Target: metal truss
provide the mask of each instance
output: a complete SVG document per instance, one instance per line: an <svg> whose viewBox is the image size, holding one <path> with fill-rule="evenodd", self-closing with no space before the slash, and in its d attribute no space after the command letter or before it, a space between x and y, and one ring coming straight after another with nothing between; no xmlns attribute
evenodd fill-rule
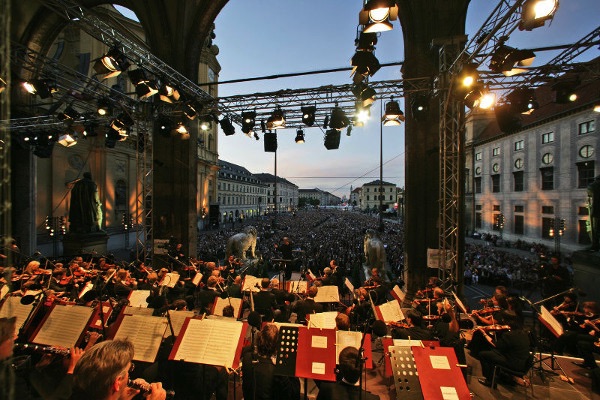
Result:
<svg viewBox="0 0 600 400"><path fill-rule="evenodd" d="M136 233L135 251L137 260L145 260L153 251L147 247L153 237L152 226L153 208L152 204L153 200L153 146L150 140L151 136L148 119L143 118L138 120L137 127L138 139L136 157L136 178L137 176L135 211L134 217ZM144 151L139 151L141 145Z"/></svg>

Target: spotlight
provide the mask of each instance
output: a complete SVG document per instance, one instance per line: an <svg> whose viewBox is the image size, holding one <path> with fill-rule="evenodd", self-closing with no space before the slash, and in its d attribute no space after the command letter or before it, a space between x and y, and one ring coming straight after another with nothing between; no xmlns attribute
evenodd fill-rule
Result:
<svg viewBox="0 0 600 400"><path fill-rule="evenodd" d="M93 121L85 121L83 126L84 128L82 134L84 138L91 137L96 137L98 134L97 130L96 132L97 123Z"/></svg>
<svg viewBox="0 0 600 400"><path fill-rule="evenodd" d="M235 128L228 117L223 117L219 122L221 128L226 136L229 136L235 134Z"/></svg>
<svg viewBox="0 0 600 400"><path fill-rule="evenodd" d="M340 130L346 127L350 124L350 121L343 110L343 109L338 106L338 103L335 103L335 107L333 108L329 122L329 127L331 128Z"/></svg>
<svg viewBox="0 0 600 400"><path fill-rule="evenodd" d="M203 107L199 104L194 102L186 102L183 106L183 107L182 111L187 118L191 120L194 120L198 115L201 111Z"/></svg>
<svg viewBox="0 0 600 400"><path fill-rule="evenodd" d="M364 83L360 82L361 83L355 83L352 87L352 91L355 96L362 106L370 106L374 102L376 98L376 94L375 90Z"/></svg>
<svg viewBox="0 0 600 400"><path fill-rule="evenodd" d="M352 129L352 125L349 125L347 128L346 134L347 136L351 136Z"/></svg>
<svg viewBox="0 0 600 400"><path fill-rule="evenodd" d="M297 133L296 135L295 142L301 144L305 143L305 137L304 132L301 128L297 129Z"/></svg>
<svg viewBox="0 0 600 400"><path fill-rule="evenodd" d="M58 88L55 81L51 79L38 79L30 81L25 81L22 85L27 92L31 94L37 94L41 99L45 99L52 96L52 94L57 92Z"/></svg>
<svg viewBox="0 0 600 400"><path fill-rule="evenodd" d="M520 129L522 125L522 118L520 114L513 112L511 104L501 104L503 105L496 106L494 110L496 118L498 125L502 132L507 133L511 133L516 131Z"/></svg>
<svg viewBox="0 0 600 400"><path fill-rule="evenodd" d="M137 70L128 71L128 76L134 86L135 84L135 89L137 96L141 99L145 99L150 97L158 93L158 89L155 81L147 77L146 72L142 69L135 69Z"/></svg>
<svg viewBox="0 0 600 400"><path fill-rule="evenodd" d="M189 132L184 122L182 121L177 121L175 124L175 126L174 131L178 133L183 136L189 135Z"/></svg>
<svg viewBox="0 0 600 400"><path fill-rule="evenodd" d="M558 0L526 0L522 6L522 13L519 28L521 30L531 30L543 26L546 20L552 19L558 7Z"/></svg>
<svg viewBox="0 0 600 400"><path fill-rule="evenodd" d="M489 91L489 89L486 89L481 97L479 101L479 108L484 109L489 109L493 107L496 101L496 94L492 92Z"/></svg>
<svg viewBox="0 0 600 400"><path fill-rule="evenodd" d="M490 61L489 67L493 72L502 73L508 77L516 75L526 71L527 70L519 67L530 66L533 62L535 58L535 53L530 50L520 50L502 44L495 49Z"/></svg>
<svg viewBox="0 0 600 400"><path fill-rule="evenodd" d="M460 73L459 74L459 79L460 87L463 91L470 88L478 81L479 75L477 69L477 65L472 63L468 63L463 65Z"/></svg>
<svg viewBox="0 0 600 400"><path fill-rule="evenodd" d="M111 101L107 98L102 98L97 101L97 111L98 115L103 116L111 113L112 105Z"/></svg>
<svg viewBox="0 0 600 400"><path fill-rule="evenodd" d="M511 110L515 113L526 114L531 114L534 110L538 108L538 104L535 100L534 90L530 88L516 88L506 96L507 99L510 105Z"/></svg>
<svg viewBox="0 0 600 400"><path fill-rule="evenodd" d="M484 89L483 84L478 82L464 97L464 102L467 107L471 109L478 107L481 99L484 94Z"/></svg>
<svg viewBox="0 0 600 400"><path fill-rule="evenodd" d="M134 122L132 118L126 113L120 113L116 118L111 121L110 127L115 130L122 135L127 136L127 129L133 126Z"/></svg>
<svg viewBox="0 0 600 400"><path fill-rule="evenodd" d="M340 144L341 132L337 129L330 129L325 132L324 147L325 145L326 149L331 150L338 149Z"/></svg>
<svg viewBox="0 0 600 400"><path fill-rule="evenodd" d="M207 115L201 117L199 122L199 126L202 131L207 131L211 129L212 127L212 123L213 119L212 116Z"/></svg>
<svg viewBox="0 0 600 400"><path fill-rule="evenodd" d="M355 112L353 120L353 125L359 127L361 127L369 120L370 116L370 106L363 106L362 102L360 101L356 101L355 106Z"/></svg>
<svg viewBox="0 0 600 400"><path fill-rule="evenodd" d="M157 119L156 128L160 134L164 137L170 137L175 125L172 119L168 117L163 115L159 115Z"/></svg>
<svg viewBox="0 0 600 400"><path fill-rule="evenodd" d="M63 112L58 114L57 117L60 121L72 121L77 119L80 115L77 111L70 106L68 106Z"/></svg>
<svg viewBox="0 0 600 400"><path fill-rule="evenodd" d="M105 146L108 148L114 148L116 144L117 141L120 141L121 136L119 132L120 131L118 131L111 127L107 131L105 135Z"/></svg>
<svg viewBox="0 0 600 400"><path fill-rule="evenodd" d="M302 122L307 126L313 126L315 121L316 107L317 106L301 106L302 118Z"/></svg>
<svg viewBox="0 0 600 400"><path fill-rule="evenodd" d="M388 31L393 29L393 25L390 21L396 20L398 17L398 8L394 0L369 0L359 14L359 24L365 25L364 32L368 33Z"/></svg>
<svg viewBox="0 0 600 400"><path fill-rule="evenodd" d="M381 67L379 61L371 51L357 51L352 58L351 63L353 67L351 74L355 83L362 82L365 78L369 76L373 76Z"/></svg>
<svg viewBox="0 0 600 400"><path fill-rule="evenodd" d="M385 108L385 113L382 117L382 121L384 126L399 126L403 120L405 122L405 117L403 112L400 108L399 103L391 97L390 101L386 103Z"/></svg>
<svg viewBox="0 0 600 400"><path fill-rule="evenodd" d="M58 139L58 143L65 147L71 147L77 144L77 136L75 132L66 132L61 135L60 135Z"/></svg>
<svg viewBox="0 0 600 400"><path fill-rule="evenodd" d="M96 61L93 67L97 75L101 75L105 79L117 76L123 71L125 71L129 68L130 64L127 59L119 50L115 48L110 50L107 54L96 60Z"/></svg>
<svg viewBox="0 0 600 400"><path fill-rule="evenodd" d="M579 79L570 80L562 80L557 82L553 84L552 89L555 93L555 103L562 104L567 104L573 102L578 99L575 90L580 83Z"/></svg>
<svg viewBox="0 0 600 400"><path fill-rule="evenodd" d="M427 116L427 113L429 109L429 100L428 96L416 94L411 100L411 110L413 116L417 121Z"/></svg>
<svg viewBox="0 0 600 400"><path fill-rule="evenodd" d="M0 78L0 93L1 93L6 89L7 85L7 84L4 79Z"/></svg>
<svg viewBox="0 0 600 400"><path fill-rule="evenodd" d="M242 127L241 129L243 133L249 134L253 129L256 123L256 111L248 111L246 112L242 112L241 116L242 120Z"/></svg>
<svg viewBox="0 0 600 400"><path fill-rule="evenodd" d="M172 103L180 99L180 93L174 85L167 83L162 84L158 93L161 101L168 103Z"/></svg>
<svg viewBox="0 0 600 400"><path fill-rule="evenodd" d="M33 152L33 154L40 158L51 158L52 154L55 143L55 141L48 138L40 138L36 143Z"/></svg>
<svg viewBox="0 0 600 400"><path fill-rule="evenodd" d="M273 112L271 116L267 119L267 123L266 125L267 129L271 130L272 129L281 129L285 128L286 120L283 112L279 106Z"/></svg>

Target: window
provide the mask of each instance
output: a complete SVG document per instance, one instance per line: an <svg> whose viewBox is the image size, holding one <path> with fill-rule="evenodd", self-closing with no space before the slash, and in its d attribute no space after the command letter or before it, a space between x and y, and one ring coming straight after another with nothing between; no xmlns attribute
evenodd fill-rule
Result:
<svg viewBox="0 0 600 400"><path fill-rule="evenodd" d="M515 215L514 218L513 233L523 235L524 233L524 216L522 215Z"/></svg>
<svg viewBox="0 0 600 400"><path fill-rule="evenodd" d="M513 173L513 190L516 192L520 192L524 191L524 172L522 171L517 171Z"/></svg>
<svg viewBox="0 0 600 400"><path fill-rule="evenodd" d="M552 206L542 206L542 214L554 214L554 207Z"/></svg>
<svg viewBox="0 0 600 400"><path fill-rule="evenodd" d="M594 120L590 120L583 123L579 124L579 129L578 131L579 135L587 134L595 131L595 122Z"/></svg>
<svg viewBox="0 0 600 400"><path fill-rule="evenodd" d="M493 175L491 176L492 184L492 192L495 193L499 193L500 191L500 175Z"/></svg>
<svg viewBox="0 0 600 400"><path fill-rule="evenodd" d="M524 206L520 205L515 205L514 210L514 212L519 213L523 213L524 211Z"/></svg>
<svg viewBox="0 0 600 400"><path fill-rule="evenodd" d="M475 172L476 175L481 175L481 167L476 167Z"/></svg>
<svg viewBox="0 0 600 400"><path fill-rule="evenodd" d="M553 161L553 155L550 153L545 153L542 157L542 163L546 165L548 165L552 163Z"/></svg>
<svg viewBox="0 0 600 400"><path fill-rule="evenodd" d="M589 184L590 184L594 181L595 171L595 161L588 161L586 162L581 162L577 163L578 175L578 188L587 188Z"/></svg>
<svg viewBox="0 0 600 400"><path fill-rule="evenodd" d="M587 158L591 157L594 153L594 149L593 146L589 145L584 145L586 146L581 147L579 151L579 156L581 156L583 158Z"/></svg>
<svg viewBox="0 0 600 400"><path fill-rule="evenodd" d="M366 197L367 202L368 201L370 200L369 195L366 196Z"/></svg>
<svg viewBox="0 0 600 400"><path fill-rule="evenodd" d="M480 211L482 210L482 206L481 204L477 204L475 207L475 210Z"/></svg>
<svg viewBox="0 0 600 400"><path fill-rule="evenodd" d="M550 132L542 134L542 144L545 144L554 142L554 132Z"/></svg>
<svg viewBox="0 0 600 400"><path fill-rule="evenodd" d="M579 207L578 210L578 215L582 216L586 216L589 215L589 208L587 207Z"/></svg>
<svg viewBox="0 0 600 400"><path fill-rule="evenodd" d="M519 151L524 149L524 140L519 140L515 142L514 143L514 151Z"/></svg>
<svg viewBox="0 0 600 400"><path fill-rule="evenodd" d="M492 171L496 173L499 171L499 165L498 163L494 163L492 166Z"/></svg>
<svg viewBox="0 0 600 400"><path fill-rule="evenodd" d="M554 188L554 176L553 172L554 168L552 167L548 167L544 168L540 168L542 181L541 188L543 190L553 190Z"/></svg>
<svg viewBox="0 0 600 400"><path fill-rule="evenodd" d="M500 211L500 205L493 205L493 211L498 212Z"/></svg>
<svg viewBox="0 0 600 400"><path fill-rule="evenodd" d="M514 165L516 169L522 169L523 167L523 159L519 158L515 160Z"/></svg>
<svg viewBox="0 0 600 400"><path fill-rule="evenodd" d="M477 161L481 161L482 159L482 154L483 153L479 152L475 154L475 160Z"/></svg>
<svg viewBox="0 0 600 400"><path fill-rule="evenodd" d="M476 177L474 180L474 189L475 193L482 193L482 184L481 177Z"/></svg>
<svg viewBox="0 0 600 400"><path fill-rule="evenodd" d="M492 156L499 156L500 154L500 147L496 147L492 149Z"/></svg>

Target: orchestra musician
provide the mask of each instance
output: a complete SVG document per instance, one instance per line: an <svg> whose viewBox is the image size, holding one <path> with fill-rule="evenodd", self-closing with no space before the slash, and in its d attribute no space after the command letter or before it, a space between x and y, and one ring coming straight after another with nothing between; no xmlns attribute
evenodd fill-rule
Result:
<svg viewBox="0 0 600 400"><path fill-rule="evenodd" d="M275 317L275 322L288 322L291 313L291 309L290 305L295 299L294 294L287 292L284 288L280 288L280 282L278 278L273 278L270 282L271 292L275 295L276 303L276 309L280 311Z"/></svg>
<svg viewBox="0 0 600 400"><path fill-rule="evenodd" d="M405 313L406 327L394 327L391 332L394 339L430 340L434 338L430 329L422 327L422 315L416 310L411 309Z"/></svg>
<svg viewBox="0 0 600 400"><path fill-rule="evenodd" d="M370 278L365 281L363 287L369 288L373 288L381 285L383 281L379 273L379 272L378 268L372 268L370 272L371 272L371 274Z"/></svg>
<svg viewBox="0 0 600 400"><path fill-rule="evenodd" d="M277 302L275 294L270 290L271 282L268 278L262 278L260 286L260 291L256 293L253 293L254 311L258 312L262 316L264 321L273 321L277 316L277 319L281 318L281 311L277 309Z"/></svg>
<svg viewBox="0 0 600 400"><path fill-rule="evenodd" d="M209 276L207 280L207 284L197 292L197 304L196 304L199 309L200 314L211 314L211 308L216 298L220 296L220 293L217 288L218 278L214 276Z"/></svg>
<svg viewBox="0 0 600 400"><path fill-rule="evenodd" d="M305 299L297 300L295 304L292 307L292 312L296 312L296 323L306 324L307 320L306 315L309 314L323 312L323 305L315 302L314 298L318 293L318 287L312 285L307 291L307 296Z"/></svg>
<svg viewBox="0 0 600 400"><path fill-rule="evenodd" d="M594 328L596 325L591 321L597 321L600 316L600 307L597 302L587 301L582 304L583 313L573 314L574 324L570 325L569 328L564 331L562 335L557 338L553 346L554 351L559 355L566 351L574 355L578 355L577 343L583 341L589 340L586 336L599 337L598 333ZM587 363L584 367L593 367L592 363Z"/></svg>
<svg viewBox="0 0 600 400"><path fill-rule="evenodd" d="M72 400L131 400L141 391L128 386L133 365L132 361L134 353L133 344L127 340L108 340L95 345L83 355L75 367L73 377L73 391ZM150 384L138 378L135 383L144 385L148 387L148 393L145 397L146 400L166 400L166 393L160 382Z"/></svg>
<svg viewBox="0 0 600 400"><path fill-rule="evenodd" d="M474 311L470 316L474 317L478 325L488 325L503 324L502 319L502 311L507 310L509 306L505 295L499 293L495 293L491 299L492 303L492 307L487 307L483 309Z"/></svg>
<svg viewBox="0 0 600 400"><path fill-rule="evenodd" d="M137 282L130 277L130 272L124 269L121 269L116 272L115 276L114 291L115 296L118 300L127 298L133 290L137 288Z"/></svg>
<svg viewBox="0 0 600 400"><path fill-rule="evenodd" d="M575 324L574 315L581 314L578 310L579 304L577 300L577 294L573 292L568 292L563 295L563 302L557 306L554 306L550 312L561 324L564 328L568 329L571 325Z"/></svg>

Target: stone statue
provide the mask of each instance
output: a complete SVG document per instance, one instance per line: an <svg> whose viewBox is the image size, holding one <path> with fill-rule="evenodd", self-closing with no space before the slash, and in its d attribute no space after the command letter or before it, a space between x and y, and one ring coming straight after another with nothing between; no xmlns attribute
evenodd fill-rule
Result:
<svg viewBox="0 0 600 400"><path fill-rule="evenodd" d="M100 231L102 219L102 211L97 186L92 179L91 173L85 172L82 179L75 183L71 191L71 201L69 211L69 221L70 227L69 231L73 233L91 233Z"/></svg>
<svg viewBox="0 0 600 400"><path fill-rule="evenodd" d="M366 260L366 265L370 268L377 268L381 272L383 272L385 267L386 261L386 257L385 246L381 240L378 236L375 230L371 229L367 229L365 233L364 240L364 252Z"/></svg>
<svg viewBox="0 0 600 400"><path fill-rule="evenodd" d="M250 249L252 258L256 258L255 253L257 234L256 228L252 226L245 227L243 232L235 234L228 239L226 247L226 257L233 256L242 260L246 260L246 253Z"/></svg>
<svg viewBox="0 0 600 400"><path fill-rule="evenodd" d="M591 251L600 251L600 176L599 174L587 188L588 196L589 219L591 228L590 235L592 243Z"/></svg>

